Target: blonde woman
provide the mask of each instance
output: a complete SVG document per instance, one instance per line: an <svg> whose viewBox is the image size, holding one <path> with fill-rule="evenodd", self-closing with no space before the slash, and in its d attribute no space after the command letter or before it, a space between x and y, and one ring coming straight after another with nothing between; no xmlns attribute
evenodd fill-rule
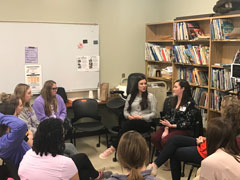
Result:
<svg viewBox="0 0 240 180"><path fill-rule="evenodd" d="M20 98L22 102L23 106L23 108L21 112L18 117L26 122L27 125L29 130L30 130L35 134L37 128L40 122L37 118L34 109L31 107L30 102L33 95L32 96L32 92L30 86L26 84L21 83L16 86L14 91L14 95Z"/></svg>
<svg viewBox="0 0 240 180"><path fill-rule="evenodd" d="M151 174L151 170L146 170L146 165L148 162L148 158L149 152L147 144L145 140L141 135L140 133L133 131L129 131L125 133L124 133L121 138L119 144L117 154L119 162L122 168L126 170L125 174L114 174L107 180L160 180L150 175Z"/></svg>

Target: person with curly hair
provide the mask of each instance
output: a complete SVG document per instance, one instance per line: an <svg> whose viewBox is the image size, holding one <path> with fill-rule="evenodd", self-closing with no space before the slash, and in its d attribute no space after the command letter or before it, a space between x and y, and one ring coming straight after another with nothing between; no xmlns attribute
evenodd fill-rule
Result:
<svg viewBox="0 0 240 180"><path fill-rule="evenodd" d="M18 173L21 179L29 179L40 180L44 179L51 180L58 180L63 179L78 180L79 178L83 180L87 180L90 178L97 180L110 177L109 176L113 173L109 172L98 172L93 166L91 162L86 155L81 153L74 155L70 158L63 155L65 147L64 140L64 130L62 122L60 119L50 118L41 122L38 127L34 137L33 145L32 149L27 152L20 164ZM41 176L38 175L41 174Z"/></svg>

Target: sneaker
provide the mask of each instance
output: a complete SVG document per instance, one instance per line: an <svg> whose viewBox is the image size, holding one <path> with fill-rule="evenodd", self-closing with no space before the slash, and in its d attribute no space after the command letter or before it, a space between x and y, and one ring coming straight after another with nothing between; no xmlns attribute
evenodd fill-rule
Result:
<svg viewBox="0 0 240 180"><path fill-rule="evenodd" d="M104 152L99 155L99 158L104 159L106 159L110 156L116 151L114 150L110 147L111 148L106 149Z"/></svg>
<svg viewBox="0 0 240 180"><path fill-rule="evenodd" d="M112 172L110 171L99 171L99 176L98 180L102 180L107 179L112 175Z"/></svg>
<svg viewBox="0 0 240 180"><path fill-rule="evenodd" d="M155 168L154 168L152 164L149 164L146 169L149 170L151 170L151 176L152 176L156 177L157 173L157 170L159 169Z"/></svg>

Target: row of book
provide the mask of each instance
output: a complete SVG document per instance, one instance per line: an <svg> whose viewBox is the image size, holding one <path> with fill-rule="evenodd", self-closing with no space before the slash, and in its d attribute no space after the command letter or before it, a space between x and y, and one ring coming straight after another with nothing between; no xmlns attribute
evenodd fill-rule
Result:
<svg viewBox="0 0 240 180"><path fill-rule="evenodd" d="M190 22L184 22L174 23L174 40L193 40L206 39L206 38L209 39L209 37L205 36L203 31L201 30L199 25L198 22L194 21Z"/></svg>
<svg viewBox="0 0 240 180"><path fill-rule="evenodd" d="M177 78L180 79L184 79L188 81L190 83L195 84L193 85L198 85L207 86L208 84L208 71L206 69L198 68L188 68L182 67L184 68L180 67L182 68L178 68L177 74Z"/></svg>
<svg viewBox="0 0 240 180"><path fill-rule="evenodd" d="M199 88L197 87L193 89L193 94L192 92L193 98L196 104L202 107L207 107L208 103L208 90L205 88Z"/></svg>
<svg viewBox="0 0 240 180"><path fill-rule="evenodd" d="M212 81L211 82L211 86L217 89L226 90L232 89L233 87L233 85L231 75L231 70L229 69L218 69L212 68L211 76Z"/></svg>
<svg viewBox="0 0 240 180"><path fill-rule="evenodd" d="M212 109L220 111L221 109L221 102L223 98L225 95L224 93L223 95L223 93L219 91L214 90L210 92L211 103L210 104L210 108L212 108Z"/></svg>
<svg viewBox="0 0 240 180"><path fill-rule="evenodd" d="M227 38L227 34L233 31L234 27L234 26L230 19L214 19L211 24L211 38L214 39L218 39L220 40L225 39Z"/></svg>
<svg viewBox="0 0 240 180"><path fill-rule="evenodd" d="M172 62L172 47L170 46L162 46L150 43L145 43L145 59L148 60L158 61L167 62Z"/></svg>
<svg viewBox="0 0 240 180"><path fill-rule="evenodd" d="M209 47L207 46L203 46L201 45L197 46L193 46L189 44L185 47L185 45L174 45L173 47L173 51L175 55L175 62L193 64L199 64L204 65L208 64L209 60Z"/></svg>

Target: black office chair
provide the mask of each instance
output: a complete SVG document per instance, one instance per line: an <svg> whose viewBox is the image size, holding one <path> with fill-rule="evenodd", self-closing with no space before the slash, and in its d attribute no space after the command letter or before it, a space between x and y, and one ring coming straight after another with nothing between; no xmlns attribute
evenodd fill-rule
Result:
<svg viewBox="0 0 240 180"><path fill-rule="evenodd" d="M80 99L73 101L72 107L73 109L74 117L72 120L72 125L73 127L71 140L73 137L74 141L74 145L76 146L76 141L77 135L82 134L86 135L86 133L90 133L88 134L91 135L94 133L99 135L99 141L96 147L100 147L100 142L101 134L104 133L106 134L107 147L108 145L108 132L104 125L101 122L101 118L98 114L98 104L96 100L94 99L83 98L85 99ZM89 120L83 120L83 118L92 118Z"/></svg>
<svg viewBox="0 0 240 180"><path fill-rule="evenodd" d="M14 179L15 180L20 180L20 177L18 175L18 169L11 161L2 159L1 157L0 159L1 163L0 168L0 180L5 180L10 177Z"/></svg>

